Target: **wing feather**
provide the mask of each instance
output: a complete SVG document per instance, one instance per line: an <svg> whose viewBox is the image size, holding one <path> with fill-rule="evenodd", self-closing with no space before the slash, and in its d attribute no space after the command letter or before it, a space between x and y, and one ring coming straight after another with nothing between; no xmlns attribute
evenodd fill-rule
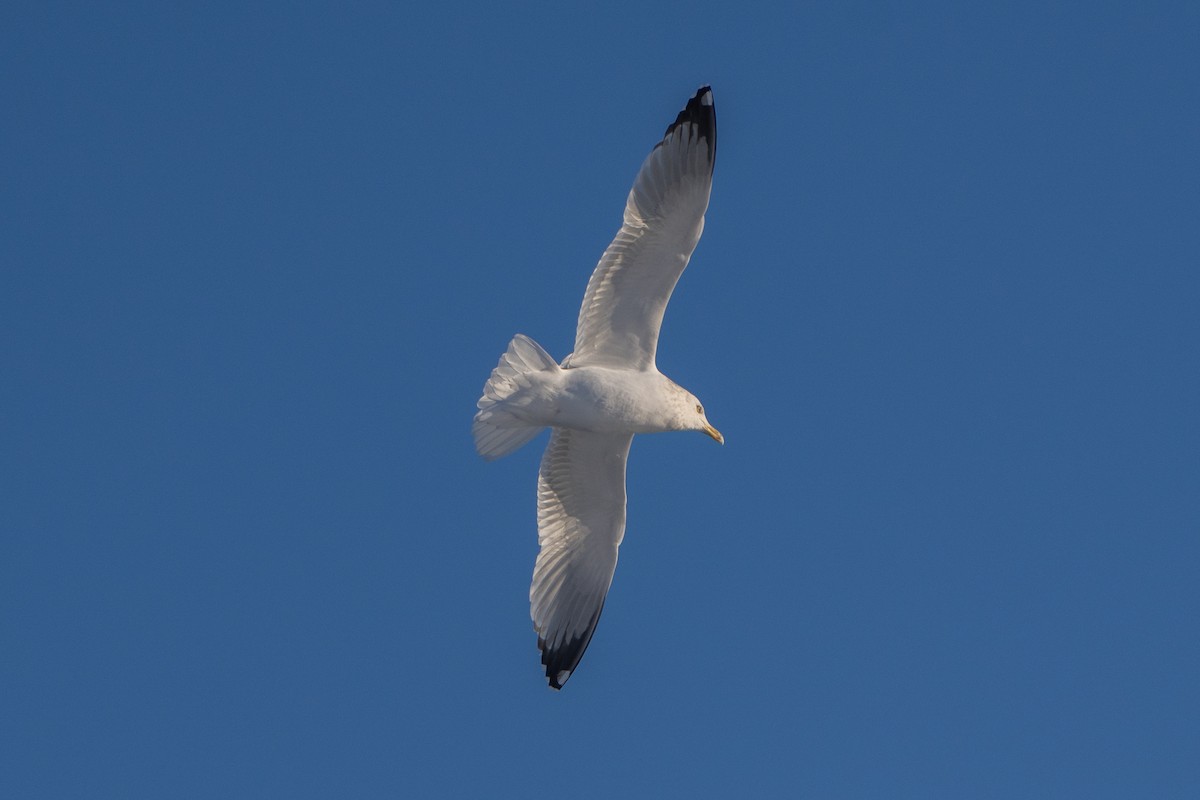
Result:
<svg viewBox="0 0 1200 800"><path fill-rule="evenodd" d="M618 548L625 532L625 466L633 434L602 434L555 428L541 465L538 483L538 520L540 548L530 591L531 613L550 686L559 690L581 659L594 633L616 566Z"/></svg>
<svg viewBox="0 0 1200 800"><path fill-rule="evenodd" d="M565 364L569 366L602 365L639 369L653 369L661 324L668 300L701 235L711 190L716 140L715 110L710 87L701 87L643 163L626 202L623 225L601 259L589 281L579 315L574 352Z"/></svg>

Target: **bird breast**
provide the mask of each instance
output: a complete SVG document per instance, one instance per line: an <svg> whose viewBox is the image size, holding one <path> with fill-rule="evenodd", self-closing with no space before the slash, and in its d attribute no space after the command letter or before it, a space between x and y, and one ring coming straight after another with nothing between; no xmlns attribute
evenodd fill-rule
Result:
<svg viewBox="0 0 1200 800"><path fill-rule="evenodd" d="M548 393L550 417L545 424L595 432L615 432L644 433L670 430L665 400L668 382L658 373L600 367L575 367L558 372L558 386Z"/></svg>

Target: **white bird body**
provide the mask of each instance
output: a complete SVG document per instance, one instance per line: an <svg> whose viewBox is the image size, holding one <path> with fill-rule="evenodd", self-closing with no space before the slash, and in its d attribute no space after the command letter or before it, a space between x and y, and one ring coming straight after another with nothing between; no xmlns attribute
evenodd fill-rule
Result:
<svg viewBox="0 0 1200 800"><path fill-rule="evenodd" d="M653 433L694 428L695 408L699 404L695 397L656 370L638 371L583 366L564 370L555 412L559 421L548 424L599 433Z"/></svg>
<svg viewBox="0 0 1200 800"><path fill-rule="evenodd" d="M540 427L550 426L597 433L650 433L703 428L694 424L699 400L656 370L634 371L601 366L583 366L564 369L540 371L529 376L529 385L510 396L511 414L525 424Z"/></svg>
<svg viewBox="0 0 1200 800"><path fill-rule="evenodd" d="M531 613L550 686L559 690L579 663L595 630L615 569L626 520L625 470L633 435L686 429L701 431L723 444L723 437L709 423L697 398L659 372L654 359L666 304L702 233L711 188L716 136L712 91L705 85L691 99L643 163L626 202L623 224L589 279L578 319L574 352L559 364L529 336L515 336L485 385L473 426L476 449L489 461L511 453L549 426L553 432L539 470L537 511L540 548L530 589Z"/></svg>

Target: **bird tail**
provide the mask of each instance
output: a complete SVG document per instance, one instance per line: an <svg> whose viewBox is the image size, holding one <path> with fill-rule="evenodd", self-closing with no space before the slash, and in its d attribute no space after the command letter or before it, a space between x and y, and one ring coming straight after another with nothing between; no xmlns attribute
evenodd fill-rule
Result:
<svg viewBox="0 0 1200 800"><path fill-rule="evenodd" d="M560 367L541 346L523 334L517 334L512 340L484 387L483 394L477 404L479 410L474 419L472 430L477 450L484 459L493 460L510 454L536 436L545 426L531 425L522 419L519 413L522 404L521 390L532 386L531 374L543 371L557 371Z"/></svg>

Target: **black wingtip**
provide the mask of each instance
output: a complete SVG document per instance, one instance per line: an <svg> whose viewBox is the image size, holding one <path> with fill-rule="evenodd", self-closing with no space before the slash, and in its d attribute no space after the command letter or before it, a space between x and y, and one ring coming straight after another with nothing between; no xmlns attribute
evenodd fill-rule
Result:
<svg viewBox="0 0 1200 800"><path fill-rule="evenodd" d="M716 131L715 106L711 86L705 85L699 88L664 134L664 140L668 138L681 126L687 125L695 128L695 136L706 141L708 149L708 158L710 163L715 162Z"/></svg>
<svg viewBox="0 0 1200 800"><path fill-rule="evenodd" d="M551 688L557 690L561 690L582 658L591 637L591 629L585 636L573 638L554 649L550 649L542 637L538 636L538 647L542 654L541 662L545 668L545 673Z"/></svg>
<svg viewBox="0 0 1200 800"><path fill-rule="evenodd" d="M590 644L603 609L603 601L592 618L586 630L580 635L575 637L553 649L549 648L545 640L539 634L537 642L542 655L541 659L550 687L556 690L561 690L576 668Z"/></svg>

